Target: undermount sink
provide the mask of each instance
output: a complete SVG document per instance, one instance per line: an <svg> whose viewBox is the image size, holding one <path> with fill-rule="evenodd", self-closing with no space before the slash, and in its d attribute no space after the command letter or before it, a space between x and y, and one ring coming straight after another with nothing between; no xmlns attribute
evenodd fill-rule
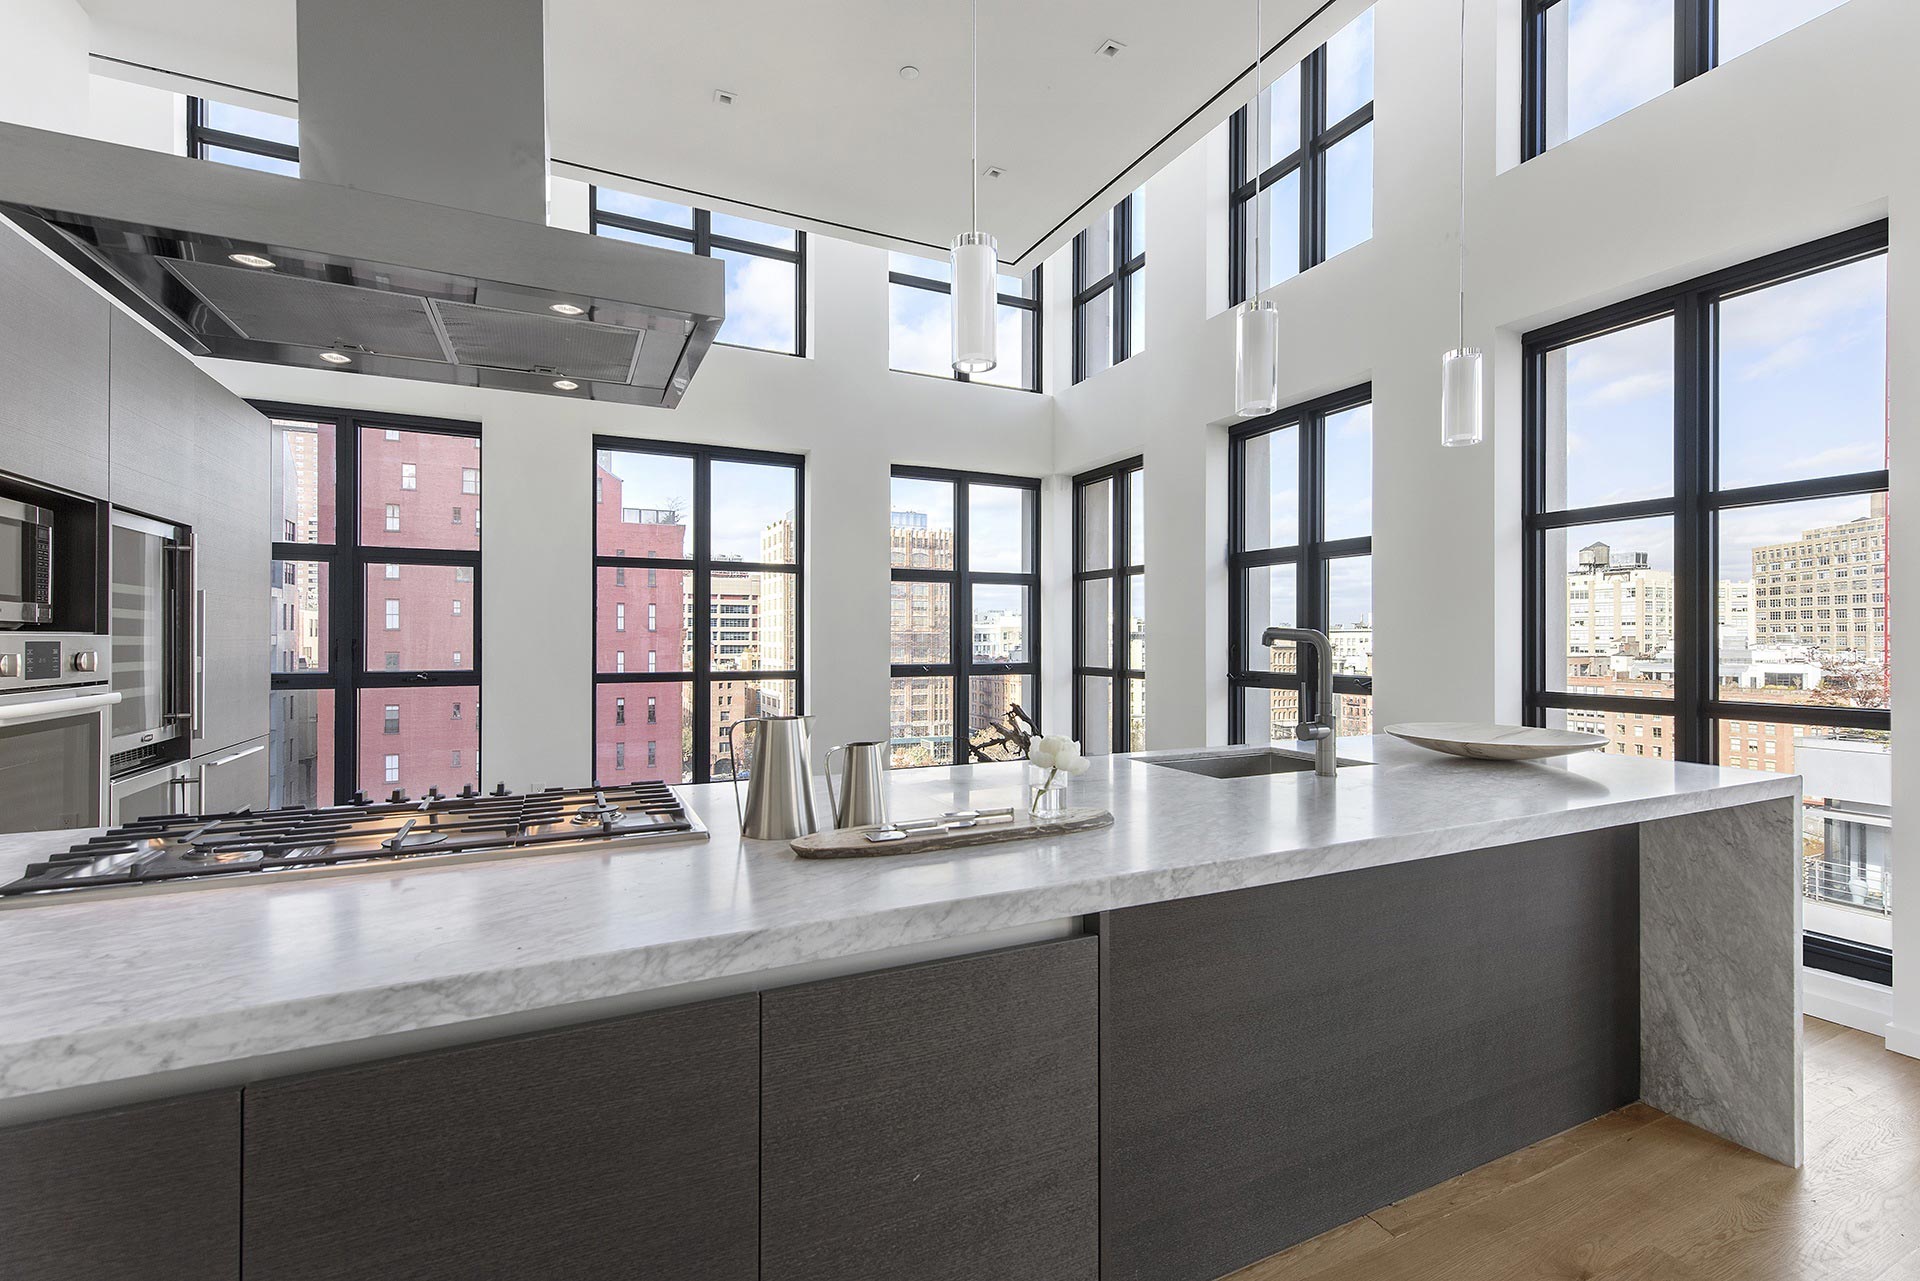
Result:
<svg viewBox="0 0 1920 1281"><path fill-rule="evenodd" d="M1295 773L1311 773L1316 766L1312 755L1269 749L1229 749L1191 753L1147 759L1147 763L1219 779L1232 779ZM1341 760L1337 763L1342 769L1364 766L1369 762Z"/></svg>

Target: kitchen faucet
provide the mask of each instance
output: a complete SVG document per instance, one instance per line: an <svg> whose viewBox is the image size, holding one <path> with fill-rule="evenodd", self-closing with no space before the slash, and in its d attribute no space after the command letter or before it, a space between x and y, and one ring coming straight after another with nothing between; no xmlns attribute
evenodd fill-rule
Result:
<svg viewBox="0 0 1920 1281"><path fill-rule="evenodd" d="M1336 746L1336 718L1333 691L1333 666L1331 644L1326 633L1314 629L1279 626L1266 628L1261 643L1269 648L1282 641L1311 645L1315 652L1316 690L1316 720L1298 722L1295 729L1295 741L1315 743L1315 775L1333 778L1337 773Z"/></svg>

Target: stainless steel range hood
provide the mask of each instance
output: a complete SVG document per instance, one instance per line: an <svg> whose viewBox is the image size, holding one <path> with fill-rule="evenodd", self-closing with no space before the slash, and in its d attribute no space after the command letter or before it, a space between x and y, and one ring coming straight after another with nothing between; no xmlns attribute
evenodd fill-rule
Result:
<svg viewBox="0 0 1920 1281"><path fill-rule="evenodd" d="M296 179L0 123L0 211L188 350L201 355L666 407L677 404L725 318L723 262L545 226L544 58L540 0L304 0L300 7L303 178Z"/></svg>

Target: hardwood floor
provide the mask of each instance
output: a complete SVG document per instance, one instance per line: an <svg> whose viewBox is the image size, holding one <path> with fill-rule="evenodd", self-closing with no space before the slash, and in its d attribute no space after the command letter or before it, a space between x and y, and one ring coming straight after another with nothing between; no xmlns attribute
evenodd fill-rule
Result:
<svg viewBox="0 0 1920 1281"><path fill-rule="evenodd" d="M1638 1103L1442 1183L1233 1274L1229 1281L1726 1281L1920 1281L1920 1061L1887 1052L1877 1038L1808 1018L1805 1050L1806 1165L1793 1171Z"/></svg>

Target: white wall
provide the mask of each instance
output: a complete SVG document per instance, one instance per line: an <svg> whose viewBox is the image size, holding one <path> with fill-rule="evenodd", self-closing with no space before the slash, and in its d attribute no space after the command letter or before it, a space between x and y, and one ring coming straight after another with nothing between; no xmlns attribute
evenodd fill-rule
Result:
<svg viewBox="0 0 1920 1281"><path fill-rule="evenodd" d="M89 89L87 60L90 22L78 0L0 0L0 99L0 120L42 128L81 133L87 130Z"/></svg>

